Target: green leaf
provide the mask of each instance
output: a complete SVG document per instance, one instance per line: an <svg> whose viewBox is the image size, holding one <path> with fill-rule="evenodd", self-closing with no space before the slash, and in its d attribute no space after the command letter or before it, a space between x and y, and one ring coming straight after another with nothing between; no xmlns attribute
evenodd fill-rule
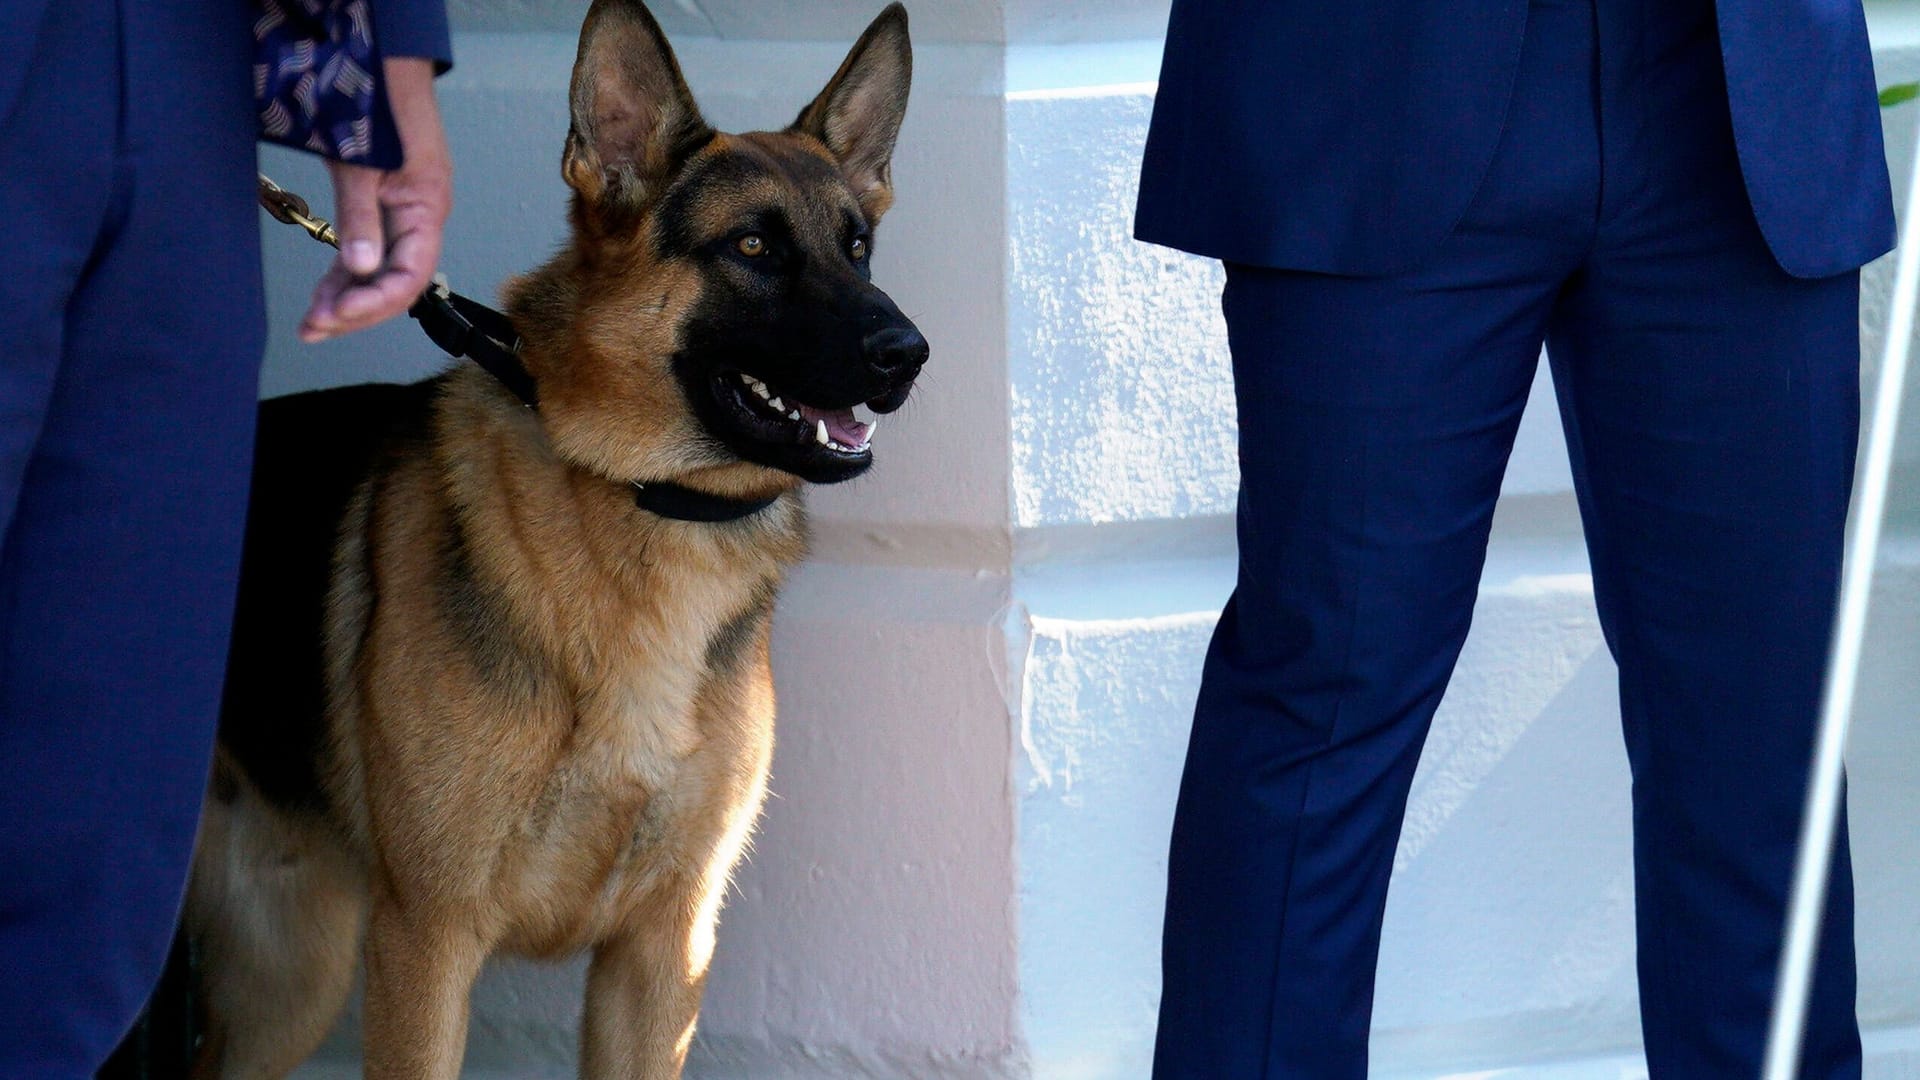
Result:
<svg viewBox="0 0 1920 1080"><path fill-rule="evenodd" d="M1915 99L1920 96L1920 82L1909 82L1888 87L1879 93L1879 103L1882 108L1890 108Z"/></svg>

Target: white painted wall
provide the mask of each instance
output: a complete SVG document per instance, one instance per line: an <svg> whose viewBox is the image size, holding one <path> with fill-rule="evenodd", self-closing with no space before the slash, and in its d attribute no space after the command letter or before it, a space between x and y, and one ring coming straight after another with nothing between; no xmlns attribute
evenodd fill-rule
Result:
<svg viewBox="0 0 1920 1080"><path fill-rule="evenodd" d="M875 272L934 342L934 359L915 401L884 430L871 477L817 494L818 552L781 600L774 647L782 715L772 803L723 922L693 1074L700 1077L1129 1080L1147 1075L1166 835L1203 648L1232 578L1232 409L1214 266L1126 239L1166 0L918 0L916 88L895 171L901 200L886 225ZM1386 928L1375 1036L1376 1072L1391 1076L1627 1077L1637 1073L1624 759L1560 440L1542 377L1507 479L1476 625L1417 778ZM1920 408L1912 408L1904 447L1898 530L1885 556L1851 775L1870 1080L1920 1075L1920 735L1912 718L1920 665ZM482 297L553 249L565 220L557 167L578 0L456 0L458 68L440 86L459 176L445 265L457 288ZM724 128L783 124L828 75L879 0L656 0L704 108ZM323 258L310 241L275 226L266 241L274 328L265 391L430 373L443 360L407 323L313 349L289 333ZM471 1075L569 1076L578 1017L579 968L500 963L477 989ZM1884 81L1920 76L1919 2L1871 0ZM268 151L268 172L309 194L326 188L311 160ZM305 1077L353 1075L351 1022ZM1872 357L1884 317L1886 272L1875 268L1862 312ZM1890 116L1891 158L1905 162L1919 105Z"/></svg>

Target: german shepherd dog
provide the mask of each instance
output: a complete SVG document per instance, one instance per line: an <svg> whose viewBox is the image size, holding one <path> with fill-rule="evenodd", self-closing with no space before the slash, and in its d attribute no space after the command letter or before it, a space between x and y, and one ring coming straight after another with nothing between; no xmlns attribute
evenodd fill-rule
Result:
<svg viewBox="0 0 1920 1080"><path fill-rule="evenodd" d="M458 368L420 385L349 387L265 403L231 677L184 925L199 947L208 1033L197 1068L202 1077L281 1077L312 1053L339 1013L365 956L365 1076L414 1080L456 1077L463 1057L471 984L497 950L548 958L591 949L580 1068L586 1077L677 1078L690 1046L724 890L761 809L774 739L768 624L777 586L806 548L802 485L847 480L870 467L872 426L854 408L886 414L903 404L928 352L921 334L869 277L873 230L892 201L890 161L908 95L911 61L906 12L896 3L879 15L817 98L783 131L724 135L705 124L661 29L638 0L594 0L580 37L561 172L572 191L570 240L553 259L504 290L539 405L531 410L480 369ZM766 507L731 522L660 517L636 504L635 484L663 483Z"/></svg>

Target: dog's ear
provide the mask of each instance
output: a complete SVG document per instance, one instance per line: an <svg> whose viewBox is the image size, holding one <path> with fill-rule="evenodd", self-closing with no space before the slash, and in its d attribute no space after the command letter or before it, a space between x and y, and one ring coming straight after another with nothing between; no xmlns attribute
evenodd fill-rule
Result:
<svg viewBox="0 0 1920 1080"><path fill-rule="evenodd" d="M912 66L907 12L897 1L881 12L854 46L832 79L789 129L818 139L837 158L870 224L876 223L892 202L890 162L907 103Z"/></svg>
<svg viewBox="0 0 1920 1080"><path fill-rule="evenodd" d="M658 195L675 166L713 135L700 114L675 57L657 22L640 0L595 0L584 21L571 82L571 123L563 159L563 177L580 196L595 205L636 210Z"/></svg>

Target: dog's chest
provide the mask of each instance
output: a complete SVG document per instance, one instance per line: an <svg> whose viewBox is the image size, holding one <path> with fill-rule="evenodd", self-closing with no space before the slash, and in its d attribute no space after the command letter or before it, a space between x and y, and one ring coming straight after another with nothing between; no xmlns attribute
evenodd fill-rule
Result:
<svg viewBox="0 0 1920 1080"><path fill-rule="evenodd" d="M624 632L635 636L623 663L579 687L573 708L572 729L533 801L525 807L505 889L536 923L552 919L552 925L524 927L532 940L591 934L618 897L644 885L653 870L682 861L673 845L690 843L701 830L700 819L726 798L716 787L738 770L733 760L742 744L728 708L705 699L729 672L715 670L713 640L727 633L737 610L752 603L751 591L702 588L705 608L684 605L667 613L677 632L664 634L657 620L639 620Z"/></svg>
<svg viewBox="0 0 1920 1080"><path fill-rule="evenodd" d="M636 664L579 694L574 708L573 729L528 816L528 838L545 847L607 846L610 818L634 816L642 806L668 792L704 740L695 708L705 672L698 651L663 643L650 650L647 663Z"/></svg>

